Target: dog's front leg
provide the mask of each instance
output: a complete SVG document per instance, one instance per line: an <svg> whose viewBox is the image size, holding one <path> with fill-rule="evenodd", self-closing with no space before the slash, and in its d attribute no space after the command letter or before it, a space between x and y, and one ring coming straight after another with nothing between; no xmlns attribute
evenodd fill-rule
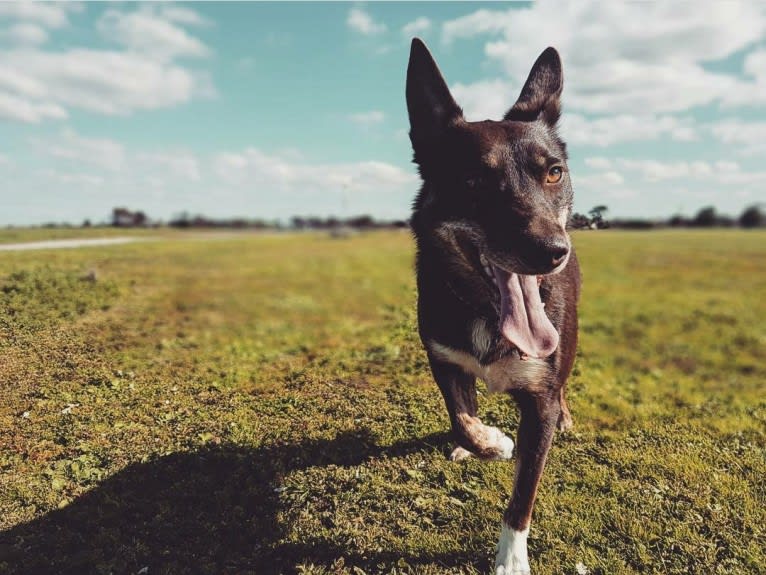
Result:
<svg viewBox="0 0 766 575"><path fill-rule="evenodd" d="M545 464L561 409L559 402L559 391L543 395L519 394L518 399L521 415L517 439L517 459L513 495L504 516L495 567L496 575L524 575L530 573L527 551L527 541L533 508L538 486Z"/></svg>
<svg viewBox="0 0 766 575"><path fill-rule="evenodd" d="M443 395L448 411L455 440L459 445L449 457L454 460L464 459L472 454L484 459L510 459L513 452L514 442L497 428L484 425L477 416L477 400L475 382L475 377L466 373L462 368L430 357L432 373Z"/></svg>

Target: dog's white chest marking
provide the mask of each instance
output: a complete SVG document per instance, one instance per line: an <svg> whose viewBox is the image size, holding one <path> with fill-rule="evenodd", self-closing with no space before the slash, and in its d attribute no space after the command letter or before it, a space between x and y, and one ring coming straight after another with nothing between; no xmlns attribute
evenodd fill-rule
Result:
<svg viewBox="0 0 766 575"><path fill-rule="evenodd" d="M488 352L492 343L492 336L487 328L485 320L481 319L477 319L473 322L471 335L472 343L474 351L477 355L482 356Z"/></svg>
<svg viewBox="0 0 766 575"><path fill-rule="evenodd" d="M450 347L432 340L427 344L432 353L441 360L458 366L468 373L482 379L490 392L497 393L529 385L535 385L550 369L549 364L543 360L530 358L522 360L516 355L508 356L488 365L481 365L474 355ZM477 320L473 325L472 340L477 354L485 352L491 343L490 338L477 329L477 324L484 320Z"/></svg>
<svg viewBox="0 0 766 575"><path fill-rule="evenodd" d="M500 537L498 544L498 549L495 566L495 575L529 575L530 573L527 550L527 541L529 528L519 531L508 528L505 524L503 524Z"/></svg>

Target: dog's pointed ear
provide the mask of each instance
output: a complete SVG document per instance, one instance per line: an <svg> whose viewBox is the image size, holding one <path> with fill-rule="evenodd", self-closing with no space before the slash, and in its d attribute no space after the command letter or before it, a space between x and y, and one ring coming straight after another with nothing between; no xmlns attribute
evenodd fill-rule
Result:
<svg viewBox="0 0 766 575"><path fill-rule="evenodd" d="M454 100L438 67L424 43L418 38L413 38L412 43L407 73L406 90L406 98L410 122L410 137L414 148L420 143L429 141L456 120L462 117L462 111Z"/></svg>
<svg viewBox="0 0 766 575"><path fill-rule="evenodd" d="M541 118L550 125L555 125L559 118L561 109L560 100L563 84L563 74L561 60L557 51L549 46L536 60L524 85L517 101L505 116L505 120L513 120L530 121Z"/></svg>

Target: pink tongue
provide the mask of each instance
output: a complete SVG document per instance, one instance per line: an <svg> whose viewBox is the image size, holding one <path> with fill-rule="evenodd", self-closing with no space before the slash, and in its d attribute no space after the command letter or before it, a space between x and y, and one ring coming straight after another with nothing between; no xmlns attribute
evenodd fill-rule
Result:
<svg viewBox="0 0 766 575"><path fill-rule="evenodd" d="M492 266L498 285L501 297L500 332L525 355L536 358L545 358L552 354L558 345L559 335L546 314L540 296L537 276L510 273Z"/></svg>

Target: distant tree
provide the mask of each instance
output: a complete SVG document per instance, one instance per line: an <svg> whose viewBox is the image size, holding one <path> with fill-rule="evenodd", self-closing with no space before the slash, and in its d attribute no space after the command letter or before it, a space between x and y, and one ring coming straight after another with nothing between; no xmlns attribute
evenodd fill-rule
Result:
<svg viewBox="0 0 766 575"><path fill-rule="evenodd" d="M133 220L132 225L142 227L148 224L148 218L146 214L142 211L138 211L133 214Z"/></svg>
<svg viewBox="0 0 766 575"><path fill-rule="evenodd" d="M761 206L757 204L747 207L738 218L739 225L745 228L754 228L766 225L766 215L761 210Z"/></svg>
<svg viewBox="0 0 766 575"><path fill-rule="evenodd" d="M623 229L642 230L652 229L656 227L657 223L651 220L635 218L633 219L623 219L610 222L610 226Z"/></svg>
<svg viewBox="0 0 766 575"><path fill-rule="evenodd" d="M579 213L575 213L571 216L569 224L570 228L575 229L586 229L590 227L590 219L586 216Z"/></svg>
<svg viewBox="0 0 766 575"><path fill-rule="evenodd" d="M91 220L89 219L85 219L82 224L83 229L84 228L88 228L92 226Z"/></svg>
<svg viewBox="0 0 766 575"><path fill-rule="evenodd" d="M715 208L710 205L699 210L691 222L693 226L700 227L711 227L717 224L717 217Z"/></svg>
<svg viewBox="0 0 766 575"><path fill-rule="evenodd" d="M369 215L361 215L352 217L347 220L347 224L351 227L359 229L366 229L370 228L375 227L375 221L373 217Z"/></svg>
<svg viewBox="0 0 766 575"><path fill-rule="evenodd" d="M676 214L669 219L667 223L672 227L681 227L689 225L688 220L683 216L679 214Z"/></svg>
<svg viewBox="0 0 766 575"><path fill-rule="evenodd" d="M204 216L200 215L195 215L188 223L188 227L202 228L203 227L211 227L213 224L212 220L210 220Z"/></svg>
<svg viewBox="0 0 766 575"><path fill-rule="evenodd" d="M149 219L143 211L138 211L134 212L124 207L118 207L113 209L112 214L112 226L117 227L144 227L149 223Z"/></svg>
<svg viewBox="0 0 766 575"><path fill-rule="evenodd" d="M117 207L112 210L112 225L115 227L122 227L127 226L129 221L131 217L131 212L127 208L123 207Z"/></svg>
<svg viewBox="0 0 766 575"><path fill-rule="evenodd" d="M171 219L169 223L170 227L187 228L190 226L190 217L189 213L184 211L178 214Z"/></svg>
<svg viewBox="0 0 766 575"><path fill-rule="evenodd" d="M601 228L608 227L607 223L604 219L604 214L608 211L608 207L604 205L599 205L592 208L589 212L591 218L590 223L597 228Z"/></svg>

